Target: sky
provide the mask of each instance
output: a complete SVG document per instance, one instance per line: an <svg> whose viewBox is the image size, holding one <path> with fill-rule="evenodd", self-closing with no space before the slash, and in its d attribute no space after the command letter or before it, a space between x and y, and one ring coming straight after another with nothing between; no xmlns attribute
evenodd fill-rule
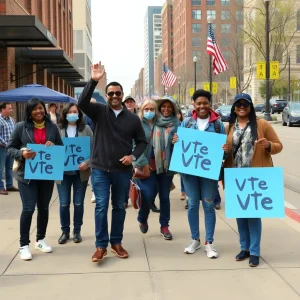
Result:
<svg viewBox="0 0 300 300"><path fill-rule="evenodd" d="M166 0L92 0L92 31L93 53L93 63L101 62L105 67L108 81L117 81L123 86L125 95L130 94L130 90L133 86L141 68L144 67L144 19L148 6L163 5Z"/></svg>

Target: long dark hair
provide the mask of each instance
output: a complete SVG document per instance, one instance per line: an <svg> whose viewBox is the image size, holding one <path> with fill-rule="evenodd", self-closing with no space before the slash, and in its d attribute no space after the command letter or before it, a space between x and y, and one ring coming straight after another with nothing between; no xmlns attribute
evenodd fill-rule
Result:
<svg viewBox="0 0 300 300"><path fill-rule="evenodd" d="M257 132L257 118L256 113L252 102L251 104L250 102L249 124L251 130L252 139L253 145L258 135ZM229 123L229 129L228 133L230 131L232 126L234 126L235 122L236 122L237 116L234 110L235 110L235 104L234 104L231 109L231 111Z"/></svg>
<svg viewBox="0 0 300 300"><path fill-rule="evenodd" d="M83 120L83 114L81 110L79 108L77 104L73 103L69 103L65 105L62 110L60 120L60 128L64 129L67 128L68 124L68 122L66 118L69 111L71 107L75 106L76 107L78 111L78 115L79 119L76 122L77 127L80 132L84 130L85 126L85 124Z"/></svg>
<svg viewBox="0 0 300 300"><path fill-rule="evenodd" d="M40 98L32 98L26 103L24 120L28 126L28 127L32 128L34 126L33 123L31 116L33 109L39 104L41 104L43 106L45 115L45 122L49 122L52 123L47 112L45 104Z"/></svg>

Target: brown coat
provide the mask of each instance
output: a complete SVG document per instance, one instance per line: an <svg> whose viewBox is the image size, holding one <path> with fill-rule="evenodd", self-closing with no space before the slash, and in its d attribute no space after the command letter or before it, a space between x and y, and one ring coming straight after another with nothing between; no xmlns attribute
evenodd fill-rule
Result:
<svg viewBox="0 0 300 300"><path fill-rule="evenodd" d="M267 151L266 149L259 145L254 144L254 151L253 153L251 167L273 167L273 162L271 156L272 155L282 152L283 146L278 137L275 131L271 125L266 121L262 119L257 119L257 127L258 139L265 138L271 143L271 151ZM231 151L229 155L226 159L224 163L224 168L230 168L234 167L232 145L233 134L234 126L232 126L228 134L229 126L228 124L225 129L227 134L227 143L229 146L229 151Z"/></svg>

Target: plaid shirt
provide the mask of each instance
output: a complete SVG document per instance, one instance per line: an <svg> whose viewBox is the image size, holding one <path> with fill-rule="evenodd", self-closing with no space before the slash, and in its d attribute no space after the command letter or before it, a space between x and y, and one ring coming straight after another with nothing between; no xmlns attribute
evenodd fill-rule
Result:
<svg viewBox="0 0 300 300"><path fill-rule="evenodd" d="M6 147L7 144L13 131L14 130L15 124L14 120L10 117L4 118L0 113L0 146Z"/></svg>

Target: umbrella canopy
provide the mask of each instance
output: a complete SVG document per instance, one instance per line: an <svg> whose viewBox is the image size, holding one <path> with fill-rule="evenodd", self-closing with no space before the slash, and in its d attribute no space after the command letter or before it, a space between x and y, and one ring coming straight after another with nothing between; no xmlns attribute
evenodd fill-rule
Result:
<svg viewBox="0 0 300 300"><path fill-rule="evenodd" d="M105 99L103 95L98 91L100 90L95 89L93 93L92 98L94 98L98 103L107 104ZM78 100L83 90L83 88L75 88L75 96Z"/></svg>
<svg viewBox="0 0 300 300"><path fill-rule="evenodd" d="M67 95L48 88L42 85L34 84L26 85L22 87L2 92L0 92L0 102L26 102L32 98L39 98L46 102L53 102L66 103L70 102L77 103L77 100Z"/></svg>

